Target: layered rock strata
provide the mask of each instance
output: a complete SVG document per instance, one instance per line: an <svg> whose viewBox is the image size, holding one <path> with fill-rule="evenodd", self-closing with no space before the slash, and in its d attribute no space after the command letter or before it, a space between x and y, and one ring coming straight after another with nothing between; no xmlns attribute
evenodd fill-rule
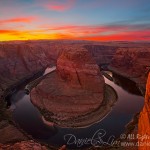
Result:
<svg viewBox="0 0 150 150"><path fill-rule="evenodd" d="M140 114L139 118L138 129L138 137L137 137L139 141L139 150L149 150L150 148L150 72L148 78L146 88L145 103L143 109Z"/></svg>
<svg viewBox="0 0 150 150"><path fill-rule="evenodd" d="M3 145L5 144L0 144L0 149L3 150L47 150L49 149L44 146L42 146L42 145L31 140L30 141L26 141L18 142L14 144L7 144Z"/></svg>
<svg viewBox="0 0 150 150"><path fill-rule="evenodd" d="M115 46L99 45L85 45L84 47L86 48L95 60L98 65L109 64L110 64L111 61L113 57L114 56L117 49L118 48L117 45Z"/></svg>
<svg viewBox="0 0 150 150"><path fill-rule="evenodd" d="M38 86L33 89L31 93L31 97L32 103L38 107L42 110L49 112L50 118L52 120L56 123L61 122L62 125L65 121L69 120L73 120L78 117L83 116L94 111L99 108L102 102L104 97L103 93L104 89L104 80L100 72L99 68L86 49L78 47L71 47L65 50L64 50L60 57L58 58L57 63L57 72L51 74L44 79Z"/></svg>
<svg viewBox="0 0 150 150"><path fill-rule="evenodd" d="M143 89L145 89L146 81L148 73L150 69L150 48L146 47L137 47L139 48L133 47L127 47L123 48L118 48L115 55L114 56L110 65L109 68L113 71L134 81Z"/></svg>
<svg viewBox="0 0 150 150"><path fill-rule="evenodd" d="M52 66L55 64L58 57L61 53L64 48L69 47L73 47L77 45L80 47L84 45L93 45L93 42L81 41L59 41L39 40L35 41L18 41L4 42L0 42L0 97L1 95L0 102L0 106L3 105L0 111L0 124L3 124L0 128L1 131L7 131L1 135L1 141L3 144L3 139L10 141L8 142L13 142L17 141L24 140L27 138L23 136L22 136L21 132L11 123L9 122L5 123L4 127L4 122L9 118L4 114L8 112L5 109L5 103L4 106L2 101L5 95L10 94L12 94L13 89L24 82L28 79L33 77L34 76L39 72L43 73L42 72L46 67L50 65ZM103 51L107 51L106 49L104 50L99 50L98 53L96 52L99 49L94 50L95 48L93 49L93 53L92 55L95 57L99 53L103 53ZM7 135L7 133L13 133L18 131L18 135L14 137L9 134ZM12 139L16 137L15 141ZM95 51L96 55L94 55ZM8 138L4 138L7 136ZM5 130L7 129L8 131Z"/></svg>

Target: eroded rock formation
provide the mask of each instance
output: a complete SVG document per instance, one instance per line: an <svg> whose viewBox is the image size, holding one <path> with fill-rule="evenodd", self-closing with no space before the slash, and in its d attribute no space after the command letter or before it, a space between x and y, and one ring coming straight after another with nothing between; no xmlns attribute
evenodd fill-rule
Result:
<svg viewBox="0 0 150 150"><path fill-rule="evenodd" d="M0 144L0 149L3 150L47 150L49 149L44 146L42 146L42 145L31 140L30 141L26 141L18 142L14 144L4 144L6 145Z"/></svg>
<svg viewBox="0 0 150 150"><path fill-rule="evenodd" d="M116 54L115 54L110 66L110 69L117 73L129 78L133 80L140 86L143 88L144 88L146 84L146 80L147 78L148 72L150 68L150 48L146 47L140 47L136 48L132 47L128 47L124 48L118 48Z"/></svg>
<svg viewBox="0 0 150 150"><path fill-rule="evenodd" d="M146 88L145 102L144 107L140 114L138 126L138 132L139 146L139 150L149 150L150 148L150 72L148 78Z"/></svg>
<svg viewBox="0 0 150 150"><path fill-rule="evenodd" d="M0 143L6 144L7 143L14 141L14 142L19 141L26 140L28 139L22 132L17 129L18 128L10 124L9 123L9 122L5 120L4 122L4 120L0 122L0 136L1 134L0 139Z"/></svg>
<svg viewBox="0 0 150 150"><path fill-rule="evenodd" d="M70 86L80 88L94 92L103 92L103 86L104 82L102 77L101 76L100 71L98 66L92 58L86 49L78 47L76 48L70 48L69 50L65 50L62 54L57 61L57 70L61 78L66 81Z"/></svg>
<svg viewBox="0 0 150 150"><path fill-rule="evenodd" d="M117 49L118 48L117 45L115 46L99 45L85 45L84 47L86 48L95 60L98 65L106 64L110 64L111 61L113 57L114 56Z"/></svg>
<svg viewBox="0 0 150 150"><path fill-rule="evenodd" d="M1 90L4 90L29 76L30 76L39 71L45 68L52 62L52 59L48 59L47 55L41 47L34 45L18 44L0 44L0 86Z"/></svg>
<svg viewBox="0 0 150 150"><path fill-rule="evenodd" d="M68 47L85 47L96 61L97 63L98 64L109 63L112 57L115 53L115 48L117 47L111 46L106 46L95 44L90 42L78 41L79 42L73 41L49 41L45 40L42 41L38 40L40 41L36 41L10 42L0 43L0 96L7 89L12 86L13 86L19 82L20 83L24 80L41 70L45 68L49 65L55 65L58 57L59 57L63 49L67 48Z"/></svg>
<svg viewBox="0 0 150 150"><path fill-rule="evenodd" d="M14 43L16 42L9 43L5 42L7 43L0 43L0 135L1 133L0 139L0 143L11 143L20 141L24 140L28 140L27 136L23 134L22 130L20 130L15 126L14 125L11 120L11 113L10 116L7 109L6 111L6 104L4 104L4 98L7 94L11 94L11 91L18 85L22 83L27 79L30 78L35 75L35 73L42 72L46 67L52 63L52 59L49 58L45 50L38 45L22 43Z"/></svg>
<svg viewBox="0 0 150 150"><path fill-rule="evenodd" d="M100 72L99 68L86 49L79 47L71 47L63 51L62 55L58 58L57 65L57 72L51 74L47 77L36 87L32 90L31 95L31 99L34 105L38 106L40 109L48 111L50 115L50 119L54 121L55 123L59 124L60 121L62 125L62 122L66 123L67 120L72 120L77 117L83 116L96 110L101 104L103 100L104 80Z"/></svg>
<svg viewBox="0 0 150 150"><path fill-rule="evenodd" d="M61 53L63 49L66 49L66 47L83 47L87 49L93 57L96 60L97 64L110 63L110 60L114 55L117 47L124 47L127 45L131 47L136 47L137 43L120 43L116 42L104 43L98 43L83 41L59 41L37 40L39 41L7 42L1 42L0 45L0 96L8 89L17 84L17 85L21 83L41 70L45 69L48 65L55 64L58 57ZM64 66L66 72L68 72L64 62L63 66L60 62L62 62L61 56L58 63L59 69L58 68L59 75L55 73L48 77L39 85L35 91L40 93L36 95L38 100L44 98L38 106L43 106L40 108L52 109L52 110L56 108L52 106L54 99L56 99L55 103L58 109L53 111L59 115L51 114L54 118L52 119L66 119L66 114L69 114L68 106L73 113L74 111L75 117L79 113L85 113L93 110L102 102L98 97L103 97L101 93L99 96L99 89L102 90L100 86L95 87L93 82L89 84L87 77L90 80L98 81L95 77L95 71L97 67L91 68L89 64L85 66L85 71L81 71L81 68L77 68L77 73L79 73L81 77L79 81L77 74L73 75L74 71L69 72L69 77L67 74L62 74L63 72L62 67ZM148 69L149 50L144 48L142 49L135 49L131 51L127 48L124 49L119 49L116 56L114 58L112 65L115 69L124 74L129 72L132 77L137 77L136 79L140 79L140 83L145 84L146 79L145 75ZM6 127L3 123L8 119L2 112L3 106L0 109L0 123L2 126L0 127L1 133L3 133L3 137L1 134L1 139L5 137L7 133L1 132L8 126L10 132L13 131L17 132L17 128L8 122ZM22 133L16 134L16 135L20 135L14 140L18 141L21 140L25 140L26 136L22 138ZM65 108L64 114L65 115L61 116L61 105ZM91 75L88 74L86 79L85 76L87 68L91 71ZM149 47L149 43L142 43L142 45ZM74 103L70 103L70 99L74 99ZM128 57L129 54L131 59L125 58L123 57ZM144 70L144 76L141 76L140 71L142 74ZM141 47L141 43L140 42L137 47ZM126 63L127 61L128 67L124 67ZM15 142L13 140L7 139L11 142ZM74 96L77 92L79 96ZM81 105L87 106L82 110L83 106ZM66 59L67 63L71 60ZM134 60L132 63L129 61L133 59ZM0 100L0 106L1 104L2 96ZM73 110L72 105L75 105L74 109ZM90 89L96 90L91 92ZM77 106L79 101L80 107ZM73 67L69 66L70 70ZM51 92L51 95L46 93ZM47 104L51 104L50 106L47 106ZM136 56L135 59L132 55ZM118 52L120 53L118 58ZM55 83L59 85L57 87ZM42 86L46 88L42 89ZM51 99L51 103L48 100ZM88 99L88 103L85 101ZM130 72L134 71L133 74ZM134 69L131 67L133 65ZM53 89L57 88L57 90ZM79 89L75 88L78 87ZM141 77L139 78L137 76ZM36 103L36 101L33 102Z"/></svg>
<svg viewBox="0 0 150 150"><path fill-rule="evenodd" d="M26 138L27 137L23 137L21 133L12 123L8 122L4 125L3 123L8 119L8 116L4 115L6 111L5 106L2 101L5 95L10 93L11 96L12 90L10 89L13 89L24 82L28 79L34 76L36 73L41 72L49 65L53 66L55 64L58 57L61 53L64 48L77 46L82 47L85 45L93 45L93 42L81 41L62 41L58 40L54 41L46 40L39 40L35 41L18 41L4 42L0 42L0 97L1 95L0 102L0 123L4 126L0 126L1 134L4 128L5 132L7 128L11 129L6 132L1 135L1 139L3 139L7 136L10 138L6 138L6 141L14 142L13 140L13 136L12 136L6 133L9 132L13 134L14 131L18 133L16 137L15 141L25 140ZM97 57L97 55L102 54L104 50L106 55L107 53L107 49L100 49L101 46L98 46L96 49L94 45L92 50L91 48L92 53L91 53L96 61L101 63L101 57ZM87 48L89 51L91 50ZM91 99L92 101L92 97L91 95ZM99 43L95 44L98 45Z"/></svg>

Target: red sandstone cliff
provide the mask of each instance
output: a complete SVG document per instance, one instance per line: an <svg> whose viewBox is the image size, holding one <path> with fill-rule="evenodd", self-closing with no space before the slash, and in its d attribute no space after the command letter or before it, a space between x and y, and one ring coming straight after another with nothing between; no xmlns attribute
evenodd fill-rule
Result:
<svg viewBox="0 0 150 150"><path fill-rule="evenodd" d="M71 47L66 49L58 59L57 64L57 72L51 74L47 77L36 87L32 90L31 95L31 99L34 105L51 113L51 119L58 123L57 120L66 123L67 120L72 119L84 115L91 112L95 110L99 107L103 100L103 96L104 80L97 65L90 55L87 50L81 47Z"/></svg>
<svg viewBox="0 0 150 150"><path fill-rule="evenodd" d="M32 76L36 73L45 68L49 65L53 65L56 64L56 61L58 57L61 53L65 46L66 47L73 47L77 45L80 47L84 47L82 46L87 45L93 44L93 42L89 42L81 41L83 42L77 41L59 41L39 40L37 41L22 41L4 42L0 42L0 96L8 89L23 82L24 81L28 78ZM108 51L105 49L100 50L100 47L99 47L95 49L95 46L93 46L92 53L92 54L96 59L97 55L102 55L104 51ZM16 137L21 140L25 139L24 137L18 136L20 137ZM0 123L4 124L3 123L3 118L0 118ZM98 60L98 62L101 62L101 56ZM12 129L11 129L6 132L11 132L12 134ZM5 137L5 133L3 137L2 135L1 138L2 140L4 136ZM86 81L82 80L82 82L86 83ZM92 96L90 97L91 101L92 101ZM1 128L2 131L5 128ZM1 99L0 101L0 106L1 104ZM0 112L2 115L1 111L0 109ZM9 127L9 125L5 127ZM12 139L13 141L13 138L11 135ZM9 139L11 142L11 138Z"/></svg>
<svg viewBox="0 0 150 150"><path fill-rule="evenodd" d="M4 144L6 145L0 144L0 149L3 150L47 150L49 149L44 146L42 146L42 145L31 140L32 141L26 141L18 142L14 144Z"/></svg>
<svg viewBox="0 0 150 150"><path fill-rule="evenodd" d="M95 60L98 65L106 64L110 64L111 61L113 57L114 56L117 49L117 45L115 46L113 46L109 45L111 46L103 45L85 45L84 47L88 50L91 55Z"/></svg>
<svg viewBox="0 0 150 150"><path fill-rule="evenodd" d="M48 41L44 40L46 41L36 41L12 42L0 43L0 93L1 93L6 89L12 85L16 84L18 81L22 80L36 72L44 68L46 68L47 65L52 64L56 64L56 60L60 55L63 49L67 47L84 47L88 50L95 60L96 60L97 64L109 63L112 57L115 52L115 47L113 46L94 45L94 44L90 42L86 42L64 41L65 42L59 41Z"/></svg>
<svg viewBox="0 0 150 150"><path fill-rule="evenodd" d="M127 48L118 48L115 55L114 56L110 65L110 69L116 72L133 80L138 84L144 88L146 84L147 75L150 68L150 48L146 47L137 47L139 48L129 47L131 48L125 47Z"/></svg>
<svg viewBox="0 0 150 150"><path fill-rule="evenodd" d="M99 69L98 65L96 65L95 61L87 51L87 50L81 47L71 48L70 46L70 49L64 51L57 61L57 70L62 79L63 79L71 85L72 87L83 88L83 89L95 92L103 92L103 82L104 82ZM94 86L97 85L97 87Z"/></svg>
<svg viewBox="0 0 150 150"><path fill-rule="evenodd" d="M17 84L22 83L26 79L30 77L36 73L42 70L52 63L52 59L49 58L47 54L40 46L22 43L17 44L15 43L6 43L4 44L0 44L0 132L1 136L0 139L0 143L8 143L20 141L29 139L9 121L5 121L11 116L7 115L11 113L7 109L6 111L6 106L2 100L2 95L10 88L11 88Z"/></svg>
<svg viewBox="0 0 150 150"><path fill-rule="evenodd" d="M146 88L145 102L144 107L140 114L138 126L138 134L139 134L138 138L140 143L139 150L149 150L150 148L150 72L148 78Z"/></svg>
<svg viewBox="0 0 150 150"><path fill-rule="evenodd" d="M97 64L105 63L109 63L114 54L117 49L113 47L123 47L127 44L129 47L129 43L121 44L113 43L106 43L108 44L103 43L100 45L99 43L95 44L88 42L71 42L51 41L53 42L47 41L28 41L24 42L14 42L0 43L0 94L4 92L4 90L15 84L23 79L44 68L49 64L56 63L56 60L61 53L64 48L64 45L73 47L77 45L86 48L97 62ZM124 75L130 76L135 79L139 79L139 82L144 85L146 80L146 73L148 69L149 63L150 54L149 53L149 49L145 48L133 48L137 46L137 44L133 44L132 48L123 48L119 48L112 62L112 66L118 71ZM76 103L73 104L78 111L79 107L82 112L86 111L82 109L82 104L87 106L86 110L89 106L93 109L93 105L96 109L100 101L98 101L99 97L97 94L92 94L87 90L89 95L87 95L84 92L78 91L81 95L85 94L85 97L81 96L78 100L80 103L81 107L76 106ZM70 85L78 85L73 83L79 83L79 80L77 80L77 75L72 77L72 72L70 72L70 76L68 79L68 75L65 75L68 84L63 84L63 80L57 82L59 83L61 82L58 92L65 87L68 87L68 94L70 91ZM149 117L147 112L148 108L146 104L140 117L149 125L147 121ZM81 84L77 86L82 87L81 85L88 87L88 82L81 77L82 84ZM54 89L52 98L57 95L57 102L62 100ZM48 83L40 83L47 88L47 93L50 89L49 85L53 85ZM143 124L142 119L141 120L141 125L142 127L140 132L144 132L144 128L146 128L146 124ZM96 72L94 70L87 66L86 70L87 69L92 70L92 72ZM82 77L84 77L84 72L79 72ZM90 103L83 102L89 98ZM53 76L45 81L53 80ZM50 102L45 101L45 103L40 105L45 105ZM62 64L59 64L61 73ZM67 97L66 101L70 100L70 96ZM70 103L68 103L66 107L70 106ZM48 98L46 94L46 100L50 99ZM70 80L71 76L74 80ZM43 86L39 85L39 89ZM45 98L45 94L41 95ZM55 116L58 118L63 116ZM147 46L148 48L149 44L146 43ZM92 82L91 88L94 84ZM74 96L75 102L77 100ZM4 131L3 128L2 126L1 130ZM108 46L102 46L106 44ZM51 62L53 59L55 62ZM91 89L96 89L95 87ZM41 98L40 96L36 98ZM92 101L94 96L94 101ZM1 134L1 139L3 138ZM59 103L56 104L59 106ZM140 75L144 73L144 75ZM0 122L3 126L2 122ZM139 46L140 47L141 42Z"/></svg>
<svg viewBox="0 0 150 150"><path fill-rule="evenodd" d="M20 80L21 80L30 75L41 70L42 69L46 68L46 66L52 63L52 60L48 58L45 52L38 46L34 46L23 44L22 45L18 44L0 44L0 88L4 90L8 88L10 86L16 83Z"/></svg>

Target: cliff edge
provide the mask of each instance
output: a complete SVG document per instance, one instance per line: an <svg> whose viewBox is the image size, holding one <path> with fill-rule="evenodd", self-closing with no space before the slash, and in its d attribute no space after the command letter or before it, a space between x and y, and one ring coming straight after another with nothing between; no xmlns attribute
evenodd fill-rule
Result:
<svg viewBox="0 0 150 150"><path fill-rule="evenodd" d="M139 118L138 129L138 139L140 143L139 150L149 150L150 148L150 72L148 78L146 88L145 103L143 109L140 114Z"/></svg>
<svg viewBox="0 0 150 150"><path fill-rule="evenodd" d="M85 120L87 119L81 117L83 117L98 109L102 103L104 97L103 93L104 89L104 80L101 74L98 66L92 58L86 49L79 47L69 47L64 50L60 56L57 61L57 72L52 73L48 76L36 87L31 91L31 100L33 104L40 108L43 113L46 114L45 117L48 116L47 118L57 124L66 126L66 121L70 121L71 125L67 124L67 126L74 126L78 122L82 123L82 119ZM78 120L80 117L80 121ZM89 122L89 118L88 119Z"/></svg>

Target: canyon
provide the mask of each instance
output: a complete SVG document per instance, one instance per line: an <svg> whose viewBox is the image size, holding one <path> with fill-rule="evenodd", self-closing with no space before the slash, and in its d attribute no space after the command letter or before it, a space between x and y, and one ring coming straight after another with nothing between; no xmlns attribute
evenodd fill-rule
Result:
<svg viewBox="0 0 150 150"><path fill-rule="evenodd" d="M104 99L104 80L101 74L98 66L87 50L81 47L70 47L65 47L65 49L60 56L57 61L57 67L56 72L51 73L37 85L31 92L31 100L34 105L40 108L42 112L46 112L45 116L51 120L56 124L62 126L82 126L86 120L90 122L88 114L90 114L97 110L101 105ZM96 120L91 119L91 123L96 122ZM100 120L100 116L97 120ZM89 125L89 123L87 124L84 125Z"/></svg>
<svg viewBox="0 0 150 150"><path fill-rule="evenodd" d="M115 55L112 60L111 65L110 63L109 69L132 80L136 82L141 89L141 90L144 96L146 82L149 70L150 70L150 60L149 62L150 54L150 48L148 47L125 47L123 48L118 48Z"/></svg>
<svg viewBox="0 0 150 150"><path fill-rule="evenodd" d="M4 100L7 96L11 95L18 86L32 79L41 75L47 67L57 65L57 71L46 77L37 87L33 89L31 94L33 102L40 109L44 107L48 110L53 110L53 113L42 112L49 116L53 115L53 119L58 123L57 120L60 119L62 124L67 119L78 116L79 112L83 115L98 108L102 102L104 87L104 81L99 70L98 66L102 67L104 65L109 69L136 82L140 88L143 95L144 95L146 90L145 105L140 115L139 124L139 133L142 134L146 131L150 133L148 121L150 117L149 116L149 79L146 87L146 83L150 66L150 43L114 42L103 42L77 41L64 41L58 40L54 41L42 40L36 41L29 41L1 42L0 45L0 118L0 131L1 135L0 142L1 143L0 147L10 147L9 143L13 143L32 140L32 138L24 133L12 120L10 110L6 108L6 104ZM64 99L59 97L65 93L66 101L61 103L65 105L59 105L58 102ZM44 97L44 101L37 104L36 100L42 97ZM71 96L73 96L77 93L80 98L71 98L73 101L69 101ZM71 111L67 110L65 103L69 103L71 107ZM83 100L89 99L88 104ZM52 101L52 105L48 105L50 100ZM143 120L148 124L143 124ZM64 114L59 113L63 110ZM37 145L40 147L44 149L41 145ZM74 53L77 49L78 53ZM55 84L51 83L55 80ZM50 85L54 87L50 89ZM47 95L50 91L51 95ZM53 100L57 97L57 101ZM43 86L46 87L43 91ZM147 150L146 148L141 150Z"/></svg>

